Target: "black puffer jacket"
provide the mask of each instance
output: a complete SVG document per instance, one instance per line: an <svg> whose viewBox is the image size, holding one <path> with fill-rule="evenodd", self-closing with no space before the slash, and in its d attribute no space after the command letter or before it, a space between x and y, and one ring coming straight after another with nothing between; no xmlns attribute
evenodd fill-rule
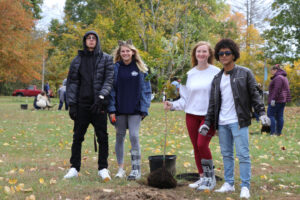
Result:
<svg viewBox="0 0 300 200"><path fill-rule="evenodd" d="M83 45L84 49L87 49L85 42L86 36L90 34L94 34L97 38L97 44L94 53L96 56L95 68L94 71L93 86L94 102L99 95L108 96L111 90L113 82L113 76L114 72L113 65L113 60L111 56L105 53L101 50L99 38L96 32L90 31L84 35L83 40ZM79 70L81 63L81 57L84 50L79 50L77 55L71 63L68 75L67 82L67 89L66 93L67 101L69 105L77 105L78 103L80 83L80 75Z"/></svg>
<svg viewBox="0 0 300 200"><path fill-rule="evenodd" d="M255 111L260 116L265 114L265 110L263 102L261 98L257 89L257 84L253 74L251 70L247 68L236 65L230 72L230 79L233 96L235 107L237 113L238 121L240 128L248 126L251 124L251 108L253 107ZM223 69L214 77L211 88L210 98L208 110L207 114L205 118L205 124L209 126L212 125L218 130L218 125L220 109L222 100L221 97L220 85L222 76L224 69Z"/></svg>

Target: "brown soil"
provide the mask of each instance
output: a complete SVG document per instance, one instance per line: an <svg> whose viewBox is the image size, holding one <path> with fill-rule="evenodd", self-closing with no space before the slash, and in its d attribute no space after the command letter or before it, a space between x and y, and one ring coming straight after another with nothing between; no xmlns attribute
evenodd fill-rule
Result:
<svg viewBox="0 0 300 200"><path fill-rule="evenodd" d="M99 195L95 198L98 199L102 199L121 200L170 200L168 199L177 200L183 200L187 199L175 193L174 194L174 190L162 189L151 188L146 186L131 187L125 186L127 187L123 187L118 191L114 191L109 193L101 191L97 191Z"/></svg>

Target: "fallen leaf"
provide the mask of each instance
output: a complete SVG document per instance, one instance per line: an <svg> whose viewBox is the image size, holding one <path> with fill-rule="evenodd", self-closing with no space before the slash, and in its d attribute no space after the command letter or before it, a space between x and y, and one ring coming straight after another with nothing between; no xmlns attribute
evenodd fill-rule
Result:
<svg viewBox="0 0 300 200"><path fill-rule="evenodd" d="M24 187L24 184L23 183L19 183L21 184L17 184L19 185L15 187L17 192L21 191Z"/></svg>
<svg viewBox="0 0 300 200"><path fill-rule="evenodd" d="M42 178L39 179L40 184L44 184L44 179Z"/></svg>
<svg viewBox="0 0 300 200"><path fill-rule="evenodd" d="M50 184L56 184L57 181L53 178L50 179Z"/></svg>
<svg viewBox="0 0 300 200"><path fill-rule="evenodd" d="M12 185L17 183L17 179L9 179L8 183Z"/></svg>
<svg viewBox="0 0 300 200"><path fill-rule="evenodd" d="M185 168L190 167L192 165L188 162L184 162L184 164L183 164Z"/></svg>
<svg viewBox="0 0 300 200"><path fill-rule="evenodd" d="M106 192L108 193L115 192L111 189L103 189L103 192Z"/></svg>
<svg viewBox="0 0 300 200"><path fill-rule="evenodd" d="M11 194L11 192L10 187L6 186L4 188L4 192L7 194Z"/></svg>
<svg viewBox="0 0 300 200"><path fill-rule="evenodd" d="M25 170L21 168L19 170L20 175L21 174L23 174Z"/></svg>
<svg viewBox="0 0 300 200"><path fill-rule="evenodd" d="M21 191L26 192L32 192L33 190L31 187L29 188L23 189L22 187Z"/></svg>
<svg viewBox="0 0 300 200"><path fill-rule="evenodd" d="M159 149L157 149L153 152L156 153L160 153L162 151Z"/></svg>
<svg viewBox="0 0 300 200"><path fill-rule="evenodd" d="M266 180L267 178L267 176L266 175L262 175L259 177L263 180Z"/></svg>
<svg viewBox="0 0 300 200"><path fill-rule="evenodd" d="M9 143L4 143L3 146L9 146Z"/></svg>
<svg viewBox="0 0 300 200"><path fill-rule="evenodd" d="M25 200L36 200L35 195L33 195L33 194L25 198Z"/></svg>
<svg viewBox="0 0 300 200"><path fill-rule="evenodd" d="M88 196L87 197L86 196L84 200L90 200L91 198L92 197Z"/></svg>

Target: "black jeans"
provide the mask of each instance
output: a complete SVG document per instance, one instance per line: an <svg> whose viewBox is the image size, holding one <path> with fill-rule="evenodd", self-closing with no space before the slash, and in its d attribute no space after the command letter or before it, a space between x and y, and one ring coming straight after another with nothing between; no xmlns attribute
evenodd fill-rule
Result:
<svg viewBox="0 0 300 200"><path fill-rule="evenodd" d="M98 160L98 170L109 167L107 162L108 154L108 144L107 121L107 113L97 114L93 114L87 109L78 106L78 111L76 120L74 122L74 131L72 149L71 147L72 154L70 160L71 165L79 171L80 171L81 161L81 153L82 143L84 140L84 136L90 123L94 126L94 129L97 137L97 141L99 145Z"/></svg>

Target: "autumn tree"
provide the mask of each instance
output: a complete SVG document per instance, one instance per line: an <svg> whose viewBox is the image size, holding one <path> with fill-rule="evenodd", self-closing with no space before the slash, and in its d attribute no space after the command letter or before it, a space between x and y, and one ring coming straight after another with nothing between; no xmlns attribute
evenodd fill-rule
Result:
<svg viewBox="0 0 300 200"><path fill-rule="evenodd" d="M0 0L0 33L0 82L12 82L19 81L27 83L35 79L40 79L40 74L42 58L43 44L42 38L33 31L34 25L34 19L31 12L25 9L24 5L30 7L31 5L27 0Z"/></svg>

